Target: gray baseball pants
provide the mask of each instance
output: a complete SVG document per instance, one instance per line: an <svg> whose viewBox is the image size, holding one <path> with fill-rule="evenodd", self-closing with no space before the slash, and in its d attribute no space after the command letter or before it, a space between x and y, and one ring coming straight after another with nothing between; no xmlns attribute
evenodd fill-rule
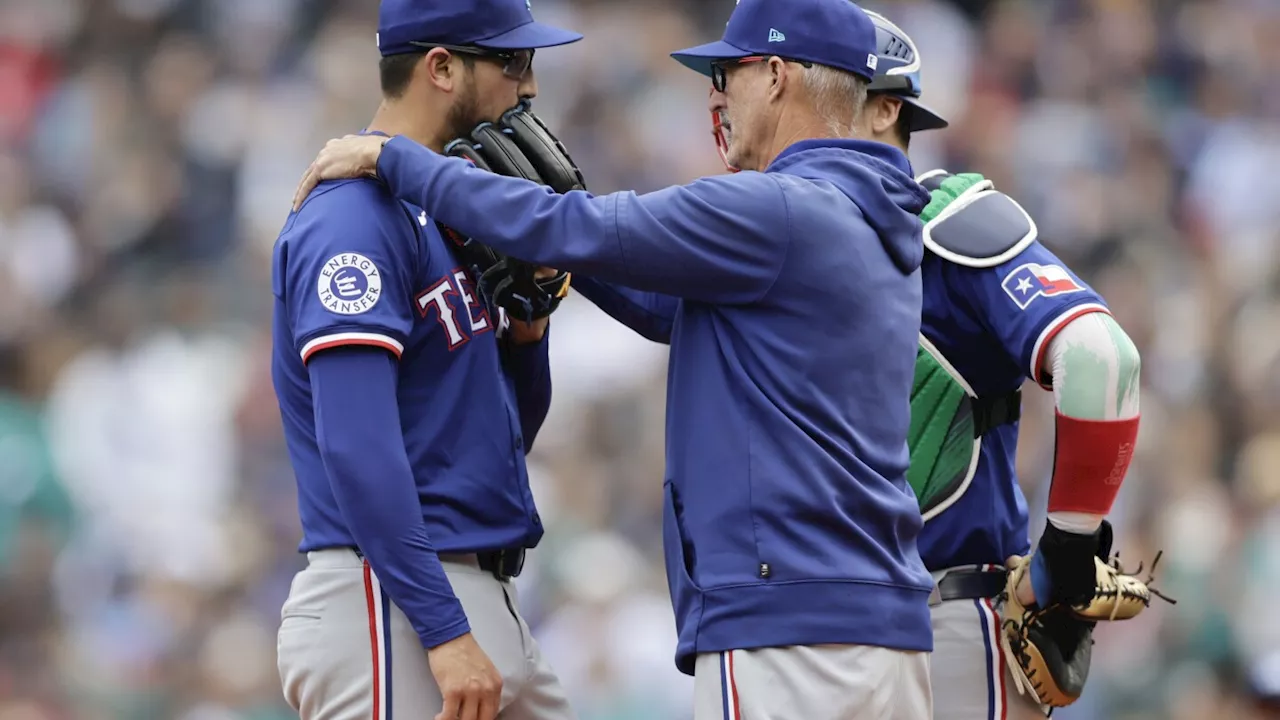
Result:
<svg viewBox="0 0 1280 720"><path fill-rule="evenodd" d="M278 667L286 700L303 720L432 720L441 710L444 702L430 670L427 654L404 613L389 600L368 564L351 550L335 549L308 553L308 567L298 573L283 607L278 639ZM575 720L564 692L518 612L515 587L480 569L474 556L441 556L446 574L469 619L474 637L503 676L500 720Z"/></svg>
<svg viewBox="0 0 1280 720"><path fill-rule="evenodd" d="M695 720L930 720L932 713L929 653L909 652L879 647L856 645L822 645L751 649L698 655L695 667Z"/></svg>
<svg viewBox="0 0 1280 720"><path fill-rule="evenodd" d="M1019 694L1000 647L1000 606L994 598L944 600L931 608L934 636L931 676L934 696L937 700L933 720L1043 720L1045 713L1033 696ZM949 570L933 572L935 583ZM977 568L992 569L996 566L967 566L959 569Z"/></svg>

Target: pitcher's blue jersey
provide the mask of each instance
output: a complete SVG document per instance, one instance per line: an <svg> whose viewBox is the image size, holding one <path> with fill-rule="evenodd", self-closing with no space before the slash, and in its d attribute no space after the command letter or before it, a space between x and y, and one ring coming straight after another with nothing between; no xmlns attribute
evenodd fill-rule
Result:
<svg viewBox="0 0 1280 720"><path fill-rule="evenodd" d="M1012 259L992 268L963 267L927 251L922 266L924 292L922 332L981 396L1009 393L1019 388L1028 377L1050 388L1052 382L1039 369L1050 340L1072 319L1090 312L1108 312L1102 298L1044 246L1035 241ZM963 565L1003 562L1010 555L1029 552L1027 505L1016 478L1015 458L1018 436L1018 423L1000 425L983 436L979 463L970 487L956 503L926 523L919 540L921 555L930 571Z"/></svg>
<svg viewBox="0 0 1280 720"><path fill-rule="evenodd" d="M435 226L420 209L398 202L370 179L321 184L289 219L273 251L273 288L275 296L273 374L281 405L286 439L298 482L303 550L357 545L330 486L318 447L307 359L327 348L350 344L379 346L399 357L398 404L403 437L429 537L438 552L469 552L535 546L544 532L529 487L524 454L527 443L516 398L517 381L505 367L495 332L500 318L491 313ZM545 371L545 340L541 362Z"/></svg>

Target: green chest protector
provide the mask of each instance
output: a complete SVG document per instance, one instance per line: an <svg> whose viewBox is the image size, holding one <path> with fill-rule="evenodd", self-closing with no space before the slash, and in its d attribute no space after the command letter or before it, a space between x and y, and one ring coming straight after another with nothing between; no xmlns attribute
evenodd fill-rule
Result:
<svg viewBox="0 0 1280 720"><path fill-rule="evenodd" d="M1016 421L1020 416L1021 390L1001 395L979 397L959 373L922 334L919 341L911 399L911 419L908 437L910 460L907 478L916 496L925 521L929 520L956 502L970 486L978 466L983 436L993 428Z"/></svg>
<svg viewBox="0 0 1280 720"><path fill-rule="evenodd" d="M998 426L1015 422L1020 418L1021 391L981 397L928 339L920 335L911 398L911 420L909 432L910 464L907 476L926 522L953 505L970 487L978 467L983 436ZM926 250L948 262L976 268L994 267L1014 257L1037 238L1036 227L1028 214L1011 198L995 190L992 183L978 174L952 175L944 171L934 171L917 178L932 194L932 200L922 213Z"/></svg>

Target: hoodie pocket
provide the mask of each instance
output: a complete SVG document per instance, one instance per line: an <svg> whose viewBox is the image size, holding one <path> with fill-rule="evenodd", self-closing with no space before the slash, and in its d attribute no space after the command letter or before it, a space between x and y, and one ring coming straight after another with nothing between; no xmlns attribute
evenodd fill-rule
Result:
<svg viewBox="0 0 1280 720"><path fill-rule="evenodd" d="M663 532L665 561L669 587L679 626L683 627L690 622L696 625L701 614L702 590L693 580L692 573L697 561L693 546L689 543L681 519L682 506L678 492L673 482L669 480L664 485L664 515Z"/></svg>

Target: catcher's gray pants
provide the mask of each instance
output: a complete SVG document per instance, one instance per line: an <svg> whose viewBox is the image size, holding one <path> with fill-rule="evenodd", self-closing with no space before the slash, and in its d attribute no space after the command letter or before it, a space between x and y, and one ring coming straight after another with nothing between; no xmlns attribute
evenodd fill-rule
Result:
<svg viewBox="0 0 1280 720"><path fill-rule="evenodd" d="M297 574L284 607L278 637L278 667L286 700L303 720L432 720L442 709L443 701L432 674L424 648L404 613L387 598L371 568L351 550L336 549L308 553L308 567ZM574 716L561 687L517 611L515 588L479 568L474 556L445 556L441 558L448 578L467 615L475 638L503 677L501 720L572 720Z"/></svg>
<svg viewBox="0 0 1280 720"><path fill-rule="evenodd" d="M1020 694L1011 676L999 644L1000 622L1000 607L993 598L945 600L931 608L934 637L931 676L935 705L934 720L1043 720L1045 714L1034 697ZM936 583L948 570L944 570L932 573ZM994 569L996 565L955 567Z"/></svg>
<svg viewBox="0 0 1280 720"><path fill-rule="evenodd" d="M929 653L903 651L864 645L822 645L754 649L698 655L695 667L695 720L931 720Z"/></svg>

